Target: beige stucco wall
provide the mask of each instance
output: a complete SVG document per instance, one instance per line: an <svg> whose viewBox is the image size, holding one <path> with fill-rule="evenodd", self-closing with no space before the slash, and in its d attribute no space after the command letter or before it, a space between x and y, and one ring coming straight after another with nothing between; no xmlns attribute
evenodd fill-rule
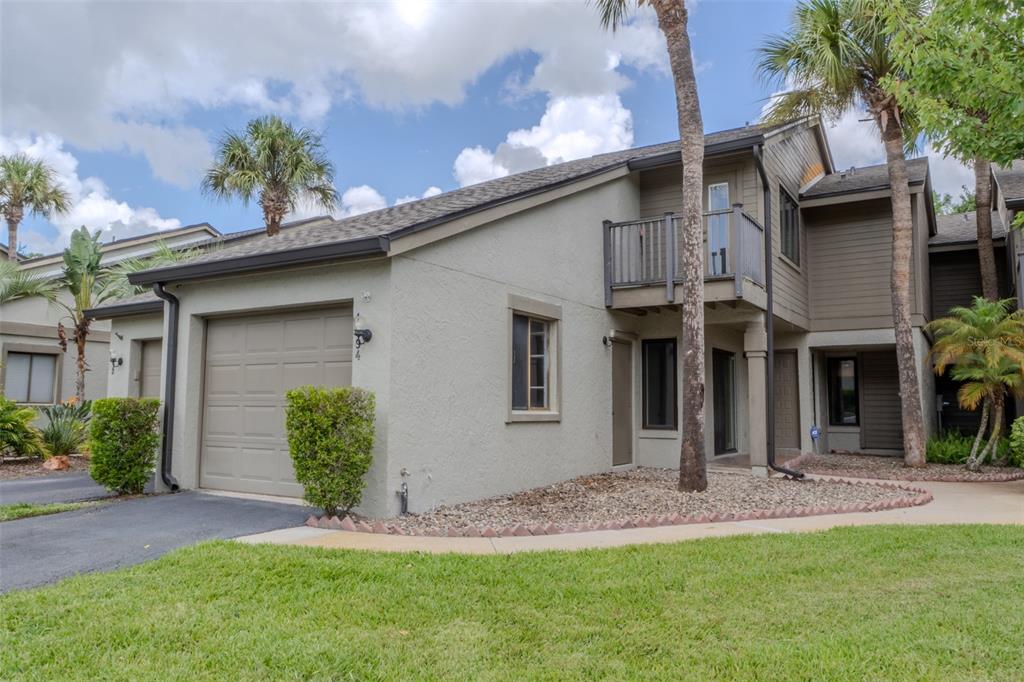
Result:
<svg viewBox="0 0 1024 682"><path fill-rule="evenodd" d="M135 397L139 396L141 363L141 344L145 341L163 338L163 327L162 314L156 313L113 319L112 323L113 331L117 333L112 335L109 349L111 356L121 358L124 362L108 376L108 392L110 396L125 397Z"/></svg>

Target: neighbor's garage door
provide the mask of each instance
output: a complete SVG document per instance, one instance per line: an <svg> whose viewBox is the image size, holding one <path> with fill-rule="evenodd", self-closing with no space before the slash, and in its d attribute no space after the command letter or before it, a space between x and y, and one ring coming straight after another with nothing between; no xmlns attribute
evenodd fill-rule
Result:
<svg viewBox="0 0 1024 682"><path fill-rule="evenodd" d="M202 487L243 492L301 497L302 489L295 481L284 428L285 393L288 389L303 385L345 386L351 384L352 338L352 315L349 307L209 320L207 338L200 482Z"/></svg>

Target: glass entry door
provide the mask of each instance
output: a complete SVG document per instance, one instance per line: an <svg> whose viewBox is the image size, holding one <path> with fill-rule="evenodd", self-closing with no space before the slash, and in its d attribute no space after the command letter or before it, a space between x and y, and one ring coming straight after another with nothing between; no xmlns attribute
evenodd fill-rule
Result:
<svg viewBox="0 0 1024 682"><path fill-rule="evenodd" d="M728 274L729 212L730 204L728 183L715 183L709 185L707 190L708 194L707 203L709 215L707 217L707 263L708 272L711 276Z"/></svg>

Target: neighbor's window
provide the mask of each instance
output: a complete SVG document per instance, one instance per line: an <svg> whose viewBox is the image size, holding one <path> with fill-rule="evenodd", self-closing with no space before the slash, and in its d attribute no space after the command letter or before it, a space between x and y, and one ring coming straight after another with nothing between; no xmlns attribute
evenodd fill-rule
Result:
<svg viewBox="0 0 1024 682"><path fill-rule="evenodd" d="M799 207L795 200L784 190L780 188L781 205L780 209L781 253L794 263L800 264L799 226Z"/></svg>
<svg viewBox="0 0 1024 682"><path fill-rule="evenodd" d="M8 352L6 358L4 393L8 398L17 402L42 404L55 402L56 374L56 355L41 353Z"/></svg>
<svg viewBox="0 0 1024 682"><path fill-rule="evenodd" d="M643 418L643 429L677 429L677 392L676 343L675 339L656 339L642 341Z"/></svg>
<svg viewBox="0 0 1024 682"><path fill-rule="evenodd" d="M830 425L847 426L857 426L859 422L857 362L855 358L829 358L828 363L829 417Z"/></svg>
<svg viewBox="0 0 1024 682"><path fill-rule="evenodd" d="M513 313L512 364L512 410L547 410L551 408L550 401L551 345L550 341L552 322L521 314Z"/></svg>

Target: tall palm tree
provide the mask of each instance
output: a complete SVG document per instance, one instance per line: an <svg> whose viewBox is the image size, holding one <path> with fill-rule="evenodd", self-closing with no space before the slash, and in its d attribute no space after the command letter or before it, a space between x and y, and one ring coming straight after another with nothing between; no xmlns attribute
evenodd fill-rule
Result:
<svg viewBox="0 0 1024 682"><path fill-rule="evenodd" d="M876 13L872 0L800 0L789 33L768 38L760 49L759 71L766 79L788 89L771 101L767 117L771 121L790 120L798 116L815 115L837 118L859 104L867 107L879 132L885 149L891 193L893 231L891 277L891 294L898 366L905 462L909 466L923 466L925 462L923 416L911 321L911 265L913 242L913 227L905 148L916 140L917 132L912 112L901 110L894 95L882 86L882 81L896 70L891 53L884 20ZM906 4L909 12L920 12L923 0L892 0Z"/></svg>
<svg viewBox="0 0 1024 682"><path fill-rule="evenodd" d="M157 241L153 252L145 256L124 259L109 268L111 281L110 285L116 289L118 298L140 294L149 288L131 284L127 279L130 274L156 268L169 266L182 263L202 253L206 253L212 250L216 246L197 246L176 249L172 248L162 241Z"/></svg>
<svg viewBox="0 0 1024 682"><path fill-rule="evenodd" d="M61 284L67 287L71 295L70 302L56 299L56 304L64 310L66 317L58 325L58 336L62 350L66 353L68 338L64 320L69 322L77 353L75 393L80 404L85 398L85 374L88 370L86 359L86 346L90 330L91 320L85 315L85 311L123 294L119 281L110 269L101 265L102 255L98 231L93 235L83 226L72 233L69 245L63 253L64 266Z"/></svg>
<svg viewBox="0 0 1024 682"><path fill-rule="evenodd" d="M36 276L21 270L16 263L6 260L0 260L0 305L17 299L38 296L53 301L59 286L58 280Z"/></svg>
<svg viewBox="0 0 1024 682"><path fill-rule="evenodd" d="M598 8L603 26L615 30L620 26L633 6L649 5L654 9L661 30L665 36L675 88L682 169L682 260L680 266L683 283L683 294L681 303L683 358L682 432L679 489L683 491L703 491L708 487L704 451L705 426L704 417L705 384L703 226L702 213L704 134L688 32L688 13L684 0L593 0Z"/></svg>
<svg viewBox="0 0 1024 682"><path fill-rule="evenodd" d="M205 193L225 200L238 196L246 206L256 196L262 209L267 235L276 235L286 214L295 209L300 201L309 202L330 212L337 205L337 194L333 184L333 167L325 154L320 134L305 128L297 129L275 115L250 120L244 133L227 132L221 140L214 164L207 172L202 184Z"/></svg>
<svg viewBox="0 0 1024 682"><path fill-rule="evenodd" d="M18 228L27 209L30 213L50 218L55 214L66 213L70 206L70 197L56 181L55 172L45 162L20 154L0 156L0 209L8 226L8 257L12 262L17 260L17 238Z"/></svg>
<svg viewBox="0 0 1024 682"><path fill-rule="evenodd" d="M980 425L967 464L968 469L977 470L989 454L994 452L1001 434L1007 393L1019 396L1024 394L1024 311L1016 311L1014 298L994 301L976 296L971 307L953 307L948 317L932 321L926 327L936 338L931 351L936 374L942 375L951 364L953 378L963 383L958 393L958 400L965 409L973 410L982 405ZM987 427L990 435L985 447L978 451ZM992 418L990 429L988 422L991 414Z"/></svg>

